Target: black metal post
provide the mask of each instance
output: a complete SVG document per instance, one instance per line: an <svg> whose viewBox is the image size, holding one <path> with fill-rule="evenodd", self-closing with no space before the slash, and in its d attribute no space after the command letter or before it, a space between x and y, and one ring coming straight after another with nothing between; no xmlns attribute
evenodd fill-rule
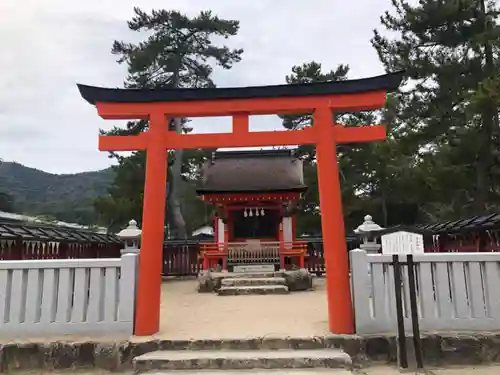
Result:
<svg viewBox="0 0 500 375"><path fill-rule="evenodd" d="M393 255L393 263L394 276L396 307L396 312L398 332L398 337L399 359L401 368L405 369L408 368L408 360L407 353L405 332L402 299L401 287L402 283L401 276L401 267L398 255Z"/></svg>
<svg viewBox="0 0 500 375"><path fill-rule="evenodd" d="M415 357L417 364L417 368L423 368L423 359L421 342L419 326L419 320L417 303L416 296L416 286L415 267L413 259L413 255L409 254L407 258L408 272L409 284L409 288L411 311L411 316L413 335L414 348L415 352Z"/></svg>

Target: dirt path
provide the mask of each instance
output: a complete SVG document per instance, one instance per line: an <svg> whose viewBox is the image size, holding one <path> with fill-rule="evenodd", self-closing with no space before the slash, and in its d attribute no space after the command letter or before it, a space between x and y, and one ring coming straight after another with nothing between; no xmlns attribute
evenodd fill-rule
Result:
<svg viewBox="0 0 500 375"><path fill-rule="evenodd" d="M294 292L287 295L224 296L219 296L215 294L200 294L196 292L197 280L167 280L162 286L161 323L160 333L154 336L168 339L211 338L238 338L266 336L295 337L322 336L328 334L328 326L327 319L328 315L325 282L324 278L314 278L315 290L306 292Z"/></svg>

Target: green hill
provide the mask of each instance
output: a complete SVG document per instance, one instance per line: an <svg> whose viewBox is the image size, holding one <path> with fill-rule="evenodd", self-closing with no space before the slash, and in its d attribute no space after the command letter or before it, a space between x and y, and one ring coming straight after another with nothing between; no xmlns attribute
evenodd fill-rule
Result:
<svg viewBox="0 0 500 375"><path fill-rule="evenodd" d="M113 179L114 173L111 168L100 171L58 175L27 167L15 162L3 162L0 168L0 192L4 192L14 197L14 211L30 215L46 215L53 216L59 220L84 224L94 224L98 222L93 206L93 201L97 196L105 194Z"/></svg>

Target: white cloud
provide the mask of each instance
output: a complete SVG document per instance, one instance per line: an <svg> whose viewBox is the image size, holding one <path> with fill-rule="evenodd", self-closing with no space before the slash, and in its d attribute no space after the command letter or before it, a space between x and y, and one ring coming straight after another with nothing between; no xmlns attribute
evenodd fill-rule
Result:
<svg viewBox="0 0 500 375"><path fill-rule="evenodd" d="M98 128L110 128L117 123L100 119L93 108L80 97L75 82L110 87L121 85L125 76L125 68L117 64L109 51L114 39L135 40L140 36L127 30L126 22L131 16L136 5L145 10L156 9L167 6L193 15L204 9L210 9L220 17L240 20L240 33L228 41L231 46L244 48L243 61L229 71L216 70L215 79L220 86L238 86L276 84L282 83L293 65L314 60L321 62L326 70L341 63L350 64L352 78L365 77L382 73L382 68L369 41L373 28L379 27L379 16L390 7L389 0L312 0L307 2L276 0L232 1L224 0L199 1L179 0L174 1L144 0L138 3L128 0L93 0L81 1L55 0L3 0L0 4L0 35L2 43L0 61L0 158L17 161L29 166L57 173L66 173L105 168L111 163L106 154L97 150ZM229 119L196 119L193 123L196 132L215 130L228 131ZM252 130L279 128L279 121L271 117L252 120Z"/></svg>

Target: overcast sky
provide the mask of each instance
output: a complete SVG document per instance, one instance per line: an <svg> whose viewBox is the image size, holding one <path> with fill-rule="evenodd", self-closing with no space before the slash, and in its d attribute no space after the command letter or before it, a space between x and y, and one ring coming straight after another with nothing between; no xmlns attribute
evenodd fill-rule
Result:
<svg viewBox="0 0 500 375"><path fill-rule="evenodd" d="M0 158L54 173L72 173L106 168L111 164L106 153L97 151L98 128L108 129L120 122L99 119L94 108L81 98L76 87L77 82L91 85L117 87L122 85L125 75L125 67L117 64L110 50L113 40L137 40L137 35L127 29L126 22L132 16L134 5L146 10L165 8L176 9L194 16L201 10L210 9L220 17L241 21L239 34L228 41L229 46L244 49L243 60L230 71L216 70L214 78L218 86L239 86L281 84L293 65L314 60L322 63L325 70L333 68L343 62L351 67L350 78L362 78L384 73L383 69L371 44L372 30L380 27L379 18L384 11L390 9L390 0L202 0L89 0L81 1L59 0L0 0L0 35L2 43L0 57ZM229 131L229 119L212 118L192 121L196 132ZM273 117L251 118L252 130L279 128L279 122Z"/></svg>

